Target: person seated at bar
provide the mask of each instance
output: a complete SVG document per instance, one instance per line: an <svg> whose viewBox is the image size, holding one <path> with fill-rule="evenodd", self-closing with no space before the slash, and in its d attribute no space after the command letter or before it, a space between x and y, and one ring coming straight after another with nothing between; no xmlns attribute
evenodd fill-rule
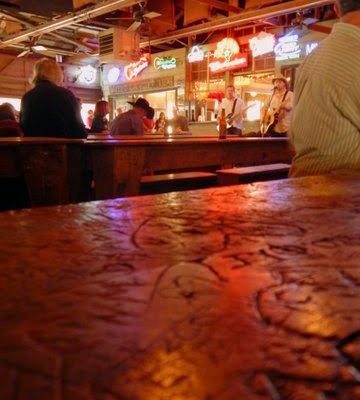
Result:
<svg viewBox="0 0 360 400"><path fill-rule="evenodd" d="M108 121L106 117L109 113L109 106L107 101L103 100L97 102L95 108L93 121L91 127L91 132L100 133L107 132L109 127L108 125Z"/></svg>
<svg viewBox="0 0 360 400"><path fill-rule="evenodd" d="M167 121L164 112L160 112L159 117L156 121L155 124L155 129L156 133L164 133L165 131L165 126Z"/></svg>
<svg viewBox="0 0 360 400"><path fill-rule="evenodd" d="M0 137L13 137L22 136L22 134L19 123L16 120L16 112L14 107L9 103L4 103L0 105Z"/></svg>
<svg viewBox="0 0 360 400"><path fill-rule="evenodd" d="M148 110L146 115L143 120L144 128L144 133L151 134L154 128L155 122L154 123L155 110L151 107L149 107L149 110Z"/></svg>
<svg viewBox="0 0 360 400"><path fill-rule="evenodd" d="M144 125L143 120L146 116L150 109L150 106L147 100L143 98L139 98L134 102L127 102L133 106L133 109L119 115L115 118L111 126L110 135L131 135L140 136L144 135Z"/></svg>
<svg viewBox="0 0 360 400"><path fill-rule="evenodd" d="M63 81L63 74L59 65L54 60L44 59L40 59L34 66L34 74L32 80L34 87L23 96L21 104L20 119L20 124L25 136L30 136L68 138L86 138L87 134L81 117L79 104L74 95L71 91L60 86Z"/></svg>
<svg viewBox="0 0 360 400"><path fill-rule="evenodd" d="M89 129L91 129L92 124L94 117L94 110L90 109L87 114L88 114L86 124Z"/></svg>
<svg viewBox="0 0 360 400"><path fill-rule="evenodd" d="M289 134L289 138L295 149L295 154L290 171L290 177L297 177L322 174L338 170L360 170L360 20L360 0L339 0L335 3L337 13L341 15L341 20L333 26L332 31L306 59L298 69L295 90L295 107L294 116Z"/></svg>

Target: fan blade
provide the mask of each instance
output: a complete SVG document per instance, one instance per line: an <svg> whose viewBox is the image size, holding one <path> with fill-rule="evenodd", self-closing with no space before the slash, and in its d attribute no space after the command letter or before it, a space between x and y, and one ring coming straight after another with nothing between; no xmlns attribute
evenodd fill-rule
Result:
<svg viewBox="0 0 360 400"><path fill-rule="evenodd" d="M48 57L56 59L56 54L50 51L46 50L37 50L33 48L34 53L42 55Z"/></svg>
<svg viewBox="0 0 360 400"><path fill-rule="evenodd" d="M134 20L134 18L130 17L109 17L104 19L106 19L106 20L110 21L114 20L112 21L123 20Z"/></svg>
<svg viewBox="0 0 360 400"><path fill-rule="evenodd" d="M30 50L25 50L23 51L17 55L17 58L19 58L23 57L29 53L30 53Z"/></svg>
<svg viewBox="0 0 360 400"><path fill-rule="evenodd" d="M148 19L153 19L161 16L162 14L155 12L148 12L143 15L143 16Z"/></svg>
<svg viewBox="0 0 360 400"><path fill-rule="evenodd" d="M141 25L142 23L139 21L135 21L135 23L134 21L132 25L130 25L130 27L126 30L130 32L135 32Z"/></svg>
<svg viewBox="0 0 360 400"><path fill-rule="evenodd" d="M47 49L47 48L41 45L34 45L36 46L32 46L32 50L39 52L44 51L48 50Z"/></svg>

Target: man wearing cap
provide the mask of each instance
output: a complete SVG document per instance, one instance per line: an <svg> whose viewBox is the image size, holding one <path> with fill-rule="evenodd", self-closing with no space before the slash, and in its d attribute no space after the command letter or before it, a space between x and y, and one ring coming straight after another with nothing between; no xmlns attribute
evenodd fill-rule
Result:
<svg viewBox="0 0 360 400"><path fill-rule="evenodd" d="M133 135L142 136L144 133L144 129L143 120L151 108L147 100L143 98L139 98L134 102L127 102L133 106L133 109L119 115L115 118L111 126L110 135Z"/></svg>
<svg viewBox="0 0 360 400"><path fill-rule="evenodd" d="M273 80L273 86L274 84L273 92L270 98L266 103L262 111L263 115L263 122L268 116L273 116L274 123L268 126L267 129L266 135L273 137L286 137L291 123L294 97L292 92L288 89L288 83L285 77L280 74L276 74Z"/></svg>

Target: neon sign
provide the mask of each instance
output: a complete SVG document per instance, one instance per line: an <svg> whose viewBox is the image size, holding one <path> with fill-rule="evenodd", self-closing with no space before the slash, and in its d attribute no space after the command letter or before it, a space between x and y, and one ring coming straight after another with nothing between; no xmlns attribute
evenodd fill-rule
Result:
<svg viewBox="0 0 360 400"><path fill-rule="evenodd" d="M226 61L230 61L231 57L234 55L239 53L240 49L238 44L235 39L229 38L224 38L219 42L217 43L217 47L213 55L217 58L225 58Z"/></svg>
<svg viewBox="0 0 360 400"><path fill-rule="evenodd" d="M314 42L315 43L306 44L305 51L305 55L308 56L318 45L318 43Z"/></svg>
<svg viewBox="0 0 360 400"><path fill-rule="evenodd" d="M291 35L285 36L280 38L278 43L274 49L276 56L276 61L290 60L299 58L301 50L298 42L299 38L298 35Z"/></svg>
<svg viewBox="0 0 360 400"><path fill-rule="evenodd" d="M124 67L124 75L126 79L130 81L134 78L139 75L139 73L149 66L149 59L148 55L145 55L141 57L139 61L132 63L129 64Z"/></svg>
<svg viewBox="0 0 360 400"><path fill-rule="evenodd" d="M215 73L222 72L228 70L237 69L245 67L248 65L248 59L246 53L240 53L240 49L238 44L235 39L230 38L226 38L217 43L217 47L214 53L214 59L209 65L210 70Z"/></svg>
<svg viewBox="0 0 360 400"><path fill-rule="evenodd" d="M211 71L216 73L228 70L243 68L248 66L248 62L247 55L246 53L242 53L235 56L229 61L214 61L208 64Z"/></svg>
<svg viewBox="0 0 360 400"><path fill-rule="evenodd" d="M81 71L79 77L80 82L89 85L95 82L96 81L97 73L97 69L89 65L87 66L81 67Z"/></svg>
<svg viewBox="0 0 360 400"><path fill-rule="evenodd" d="M275 43L275 36L272 34L264 32L260 32L257 36L249 40L250 48L252 50L253 56L254 57L260 56L274 51Z"/></svg>
<svg viewBox="0 0 360 400"><path fill-rule="evenodd" d="M120 69L117 67L113 67L108 71L107 75L107 79L110 84L113 84L117 82L120 76Z"/></svg>
<svg viewBox="0 0 360 400"><path fill-rule="evenodd" d="M154 60L154 68L158 70L160 69L165 70L173 69L176 68L177 64L176 58L172 57L156 57Z"/></svg>
<svg viewBox="0 0 360 400"><path fill-rule="evenodd" d="M203 61L205 56L204 52L201 50L199 46L193 46L190 51L187 57L189 62L190 63Z"/></svg>

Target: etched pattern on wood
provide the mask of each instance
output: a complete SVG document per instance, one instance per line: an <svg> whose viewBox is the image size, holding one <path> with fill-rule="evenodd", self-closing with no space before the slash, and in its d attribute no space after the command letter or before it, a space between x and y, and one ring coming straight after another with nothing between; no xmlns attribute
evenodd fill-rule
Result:
<svg viewBox="0 0 360 400"><path fill-rule="evenodd" d="M284 400L360 400L360 174L345 174L159 195L5 213L0 217L0 400L54 399L71 400L179 400Z"/></svg>

